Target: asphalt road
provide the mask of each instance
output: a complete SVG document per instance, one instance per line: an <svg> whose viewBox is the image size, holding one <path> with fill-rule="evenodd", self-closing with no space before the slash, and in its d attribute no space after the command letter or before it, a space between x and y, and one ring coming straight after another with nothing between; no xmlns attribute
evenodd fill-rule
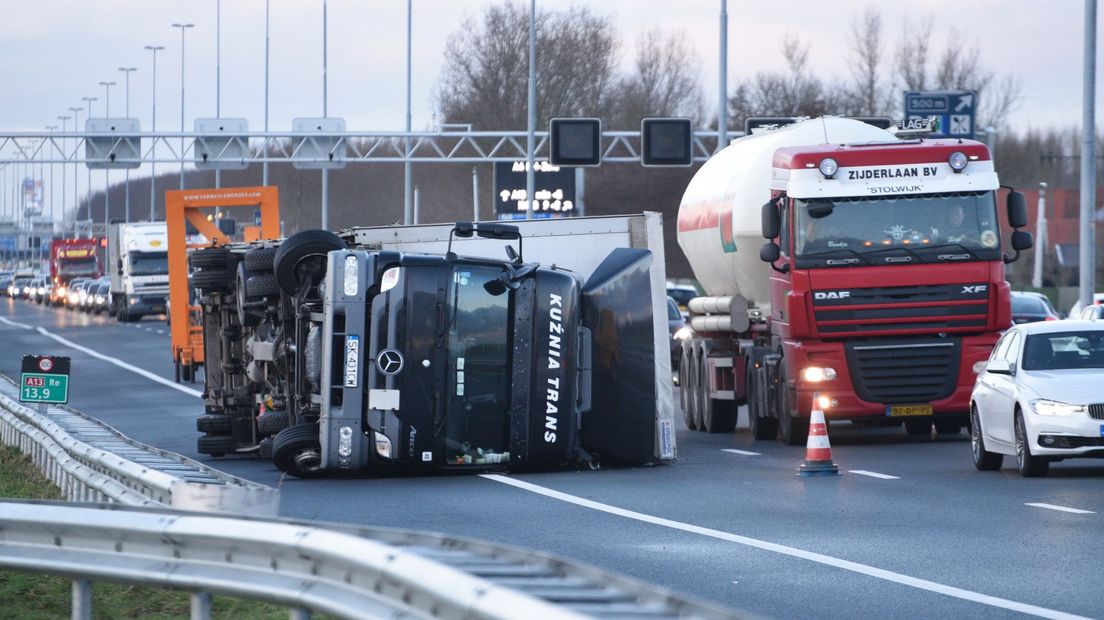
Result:
<svg viewBox="0 0 1104 620"><path fill-rule="evenodd" d="M16 377L22 353L61 353L72 356L71 405L103 420L135 439L190 456L237 475L281 488L284 516L430 530L530 547L565 555L669 588L683 594L756 615L783 618L1003 618L1023 615L1104 617L1104 586L1101 535L1104 530L1104 460L1055 463L1046 479L1021 479L1009 459L1000 472L977 472L971 464L968 437L909 438L899 429L869 430L836 423L830 430L835 460L846 474L835 478L798 478L795 474L804 450L750 439L743 411L735 434L711 435L678 430L678 463L659 467L501 476L452 476L302 481L283 477L271 464L248 458L212 459L195 454L194 417L202 412L195 384L172 388L168 328L152 318L130 325L0 297L0 372ZM1040 503L1087 513L1028 505ZM160 383L139 370L167 380Z"/></svg>

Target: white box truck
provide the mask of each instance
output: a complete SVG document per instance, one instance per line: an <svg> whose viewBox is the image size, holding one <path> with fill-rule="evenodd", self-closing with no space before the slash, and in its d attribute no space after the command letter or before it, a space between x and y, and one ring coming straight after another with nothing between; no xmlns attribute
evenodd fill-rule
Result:
<svg viewBox="0 0 1104 620"><path fill-rule="evenodd" d="M135 321L148 314L165 314L169 290L167 250L167 228L164 222L137 222L111 224L108 241L108 263L106 267L111 277L111 312L119 322Z"/></svg>

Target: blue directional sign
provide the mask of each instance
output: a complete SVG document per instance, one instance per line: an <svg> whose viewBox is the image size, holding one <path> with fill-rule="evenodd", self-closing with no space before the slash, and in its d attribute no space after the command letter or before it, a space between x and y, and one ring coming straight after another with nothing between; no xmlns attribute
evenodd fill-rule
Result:
<svg viewBox="0 0 1104 620"><path fill-rule="evenodd" d="M975 134L977 100L977 91L956 90L954 91L905 91L905 121L931 120L933 127L932 138L958 138L973 139Z"/></svg>

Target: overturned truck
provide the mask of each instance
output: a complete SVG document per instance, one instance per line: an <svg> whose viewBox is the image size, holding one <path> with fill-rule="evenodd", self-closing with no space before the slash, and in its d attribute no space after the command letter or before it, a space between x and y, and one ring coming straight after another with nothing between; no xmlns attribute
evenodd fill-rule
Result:
<svg viewBox="0 0 1104 620"><path fill-rule="evenodd" d="M329 474L551 469L608 462L642 465L675 458L668 361L655 341L657 312L653 255L649 249L620 247L609 252L586 277L557 265L526 261L519 227L496 223L460 223L450 227L443 253L413 252L408 244L369 241L371 228L336 233L308 230L286 239L201 249L191 253L192 281L202 308L206 363L205 413L197 419L198 452L211 456L256 452L290 475L312 478ZM462 239L497 242L506 259L457 255L452 245ZM413 226L398 231L426 233ZM566 224L545 224L544 232Z"/></svg>

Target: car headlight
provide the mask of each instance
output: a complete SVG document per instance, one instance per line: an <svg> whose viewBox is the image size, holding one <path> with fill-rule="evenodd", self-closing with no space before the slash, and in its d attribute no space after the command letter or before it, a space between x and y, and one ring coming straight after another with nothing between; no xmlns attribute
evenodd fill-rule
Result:
<svg viewBox="0 0 1104 620"><path fill-rule="evenodd" d="M687 326L683 326L674 333L672 337L677 340L685 340L691 338L694 332Z"/></svg>
<svg viewBox="0 0 1104 620"><path fill-rule="evenodd" d="M1046 399L1038 399L1030 401L1032 408L1037 414L1051 416L1067 416L1087 412L1087 406L1083 405L1074 405Z"/></svg>
<svg viewBox="0 0 1104 620"><path fill-rule="evenodd" d="M806 382L816 383L833 380L837 377L837 373L833 368L827 367L818 367L812 366L805 368L802 372L802 377Z"/></svg>

